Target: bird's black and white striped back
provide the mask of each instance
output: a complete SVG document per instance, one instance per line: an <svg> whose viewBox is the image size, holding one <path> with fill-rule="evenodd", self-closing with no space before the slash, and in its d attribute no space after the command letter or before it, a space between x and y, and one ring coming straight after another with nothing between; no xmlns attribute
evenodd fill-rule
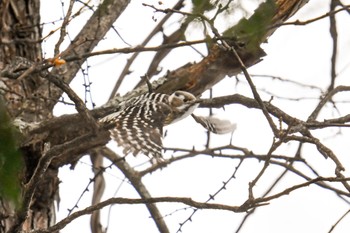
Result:
<svg viewBox="0 0 350 233"><path fill-rule="evenodd" d="M128 102L124 103L124 108L117 112L109 115L99 121L103 122L115 124L115 126L111 131L111 136L118 144L124 148L124 154L131 153L136 156L137 154L142 153L146 155L152 155L157 158L161 157L162 145L162 128L166 118L171 111L168 101L169 95L157 93L147 93L131 99Z"/></svg>

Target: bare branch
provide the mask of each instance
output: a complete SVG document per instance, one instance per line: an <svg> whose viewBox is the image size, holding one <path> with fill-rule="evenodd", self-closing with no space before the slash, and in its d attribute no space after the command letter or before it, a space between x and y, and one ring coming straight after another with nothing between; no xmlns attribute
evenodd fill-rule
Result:
<svg viewBox="0 0 350 233"><path fill-rule="evenodd" d="M207 209L224 210L234 212L243 212L253 207L267 205L267 203L254 204L247 206L234 206L212 203L207 203L199 202L195 201L190 198L182 197L159 197L155 198L143 199L119 198L111 198L97 204L76 212L62 220L53 226L46 229L33 230L31 233L48 233L52 232L57 231L64 228L68 224L79 217L90 214L95 211L103 208L110 205L115 204L144 204L167 203L180 203L200 209Z"/></svg>
<svg viewBox="0 0 350 233"><path fill-rule="evenodd" d="M327 102L330 101L335 94L345 91L350 91L350 86L337 86L337 87L328 92L321 100L318 105L317 105L315 109L310 115L308 118L307 122L311 122L315 121L319 113Z"/></svg>
<svg viewBox="0 0 350 233"><path fill-rule="evenodd" d="M100 202L103 194L105 190L105 182L102 171L104 171L103 166L103 156L96 151L93 151L90 157L93 165L94 179L94 184L92 201L92 205L94 205ZM100 220L100 211L96 211L91 214L91 216L90 225L92 233L101 233L103 232L102 227Z"/></svg>
<svg viewBox="0 0 350 233"><path fill-rule="evenodd" d="M330 24L330 33L332 40L333 45L332 48L331 68L331 80L330 84L328 88L328 91L330 91L333 89L334 89L335 82L336 76L337 78L336 69L337 60L338 48L338 39L337 24L335 15L331 15L329 16ZM339 5L339 1L337 0L332 0L330 4L330 12L335 11L335 8Z"/></svg>
<svg viewBox="0 0 350 233"><path fill-rule="evenodd" d="M75 1L74 0L70 0L69 6L65 17L64 17L60 30L60 35L58 40L55 46L54 51L54 57L60 56L59 55L60 51L60 47L66 36L67 32L66 33L66 28L69 22L70 17L71 17L73 6Z"/></svg>
<svg viewBox="0 0 350 233"><path fill-rule="evenodd" d="M346 211L337 221L331 228L328 232L329 233L331 233L335 228L346 216L347 215L350 213L350 209Z"/></svg>
<svg viewBox="0 0 350 233"><path fill-rule="evenodd" d="M299 20L291 22L286 22L278 24L273 25L272 27L277 27L289 25L299 25L303 26L317 21L334 15L342 11L349 11L350 7L350 5L346 5L341 8L333 11L330 11L326 13L325 14L318 17L316 17L312 19L304 21L299 21Z"/></svg>
<svg viewBox="0 0 350 233"><path fill-rule="evenodd" d="M114 97L123 81L128 73L130 72L129 70L132 64L136 58L139 54L139 52L136 52L129 58L121 73L118 78L116 83L111 93L110 98L110 99ZM140 47L145 47L150 40L161 30L165 22L171 17L172 13L168 12L162 19L150 33L144 40L140 45ZM173 9L178 9L182 7L184 0L180 0L174 5Z"/></svg>
<svg viewBox="0 0 350 233"><path fill-rule="evenodd" d="M122 171L126 178L128 178L131 183L142 199L142 200L146 200L152 198L151 194L148 191L146 187L141 180L142 176L136 171L127 163L123 160L120 159L122 158L108 148L103 147L101 153L113 163ZM161 233L168 233L170 232L159 210L154 202L145 202L146 206L148 209L154 221L158 228Z"/></svg>

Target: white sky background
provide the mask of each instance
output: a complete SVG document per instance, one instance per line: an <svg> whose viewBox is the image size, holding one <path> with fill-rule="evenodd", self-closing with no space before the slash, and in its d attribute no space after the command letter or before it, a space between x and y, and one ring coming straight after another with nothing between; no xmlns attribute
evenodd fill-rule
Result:
<svg viewBox="0 0 350 233"><path fill-rule="evenodd" d="M304 26L285 26L278 29L263 47L267 55L259 64L249 68L250 74L259 74L272 75L326 89L330 80L331 40L329 33L329 18ZM265 232L294 232L327 232L336 221L349 209L349 205L330 192L313 185L272 201L270 205L258 208L245 224L242 233ZM222 186L222 182L228 179L232 174L239 161L215 159L201 156L176 163L143 179L152 196L179 196L190 197L197 201L205 201ZM225 110L213 110L220 116L228 118L237 124L238 128L233 135L233 145L251 149L257 154L266 154L272 142L272 133L261 111L249 109L236 105L230 105ZM259 90L268 90L278 96L293 98L307 97L311 100L291 101L275 98L272 103L288 113L304 121L314 108L320 94L318 90L303 88L292 84L259 77L252 79ZM120 55L116 54L89 58L88 77L92 83L91 88L92 97L97 106L104 104L108 99L115 82L130 55ZM140 44L157 23L153 21L152 16L160 20L163 15L143 6L140 1L132 1L127 10L114 25L125 41L132 45ZM92 177L89 158L83 158L72 172L67 165L60 170L61 186L61 200L58 221L67 215L66 209L72 208ZM112 208L108 232L158 232L156 227L147 210L144 206L119 205ZM191 222L185 224L181 232L199 232L203 233L218 232L225 233L234 232L244 215L225 211L215 211L203 210L196 213ZM247 198L248 182L255 178L263 164L253 160L247 160L239 169L235 179L216 197L215 202L236 205L241 205ZM166 147L175 147L202 148L206 140L205 131L190 118L168 127L168 135L164 141ZM337 85L349 85L350 65L349 55L350 39L349 33L350 17L345 12L337 14L339 41ZM345 175L349 176L350 165L349 144L350 129L343 128L337 136L338 128L315 131L314 134L335 152L347 169ZM114 168L105 173L107 184L105 199L112 197L122 183L121 187L116 197L139 197L128 182L122 182L124 176ZM238 93L248 96L253 96L243 76L239 76L238 85L235 78L229 78L216 85L213 92L216 96ZM165 71L175 69L184 64L200 60L200 56L191 50L182 48L177 50L161 64ZM152 57L152 53L143 53L131 68L134 72L128 76L121 89L121 94L128 92L145 72ZM329 1L310 0L308 4L290 20L306 20L326 13L329 9ZM304 147L303 155L311 160L322 176L334 176L334 165L330 160L326 160L311 147ZM42 22L51 22L62 17L61 0L42 1ZM269 168L255 188L255 197L263 193L276 176L283 172L281 168ZM180 210L166 218L170 231L176 232L180 223L184 221L193 211ZM127 47L112 30L95 50L114 48ZM90 232L87 216L67 226L62 232ZM72 39L89 16L88 12L80 16L69 25L68 32ZM344 103L339 113L328 107L318 119L320 120L348 114L348 103ZM296 176L287 175L273 193L305 181ZM84 78L81 72L70 86L84 99L85 91L83 86ZM56 43L58 32L44 43L44 51L49 58L53 52L52 45ZM335 228L334 233L348 232L350 228L349 215ZM159 204L160 209L164 215L184 207L183 205ZM294 155L297 145L292 143L283 146L277 152L286 155ZM56 115L75 112L74 107L61 104L54 109ZM227 145L231 136L216 136L212 137L212 145ZM143 155L136 158L129 156L128 161L135 166L148 160ZM79 203L79 207L83 208L89 205L91 192L84 194L83 200ZM55 25L49 24L44 26L43 36L62 23L58 21ZM336 95L336 99L349 100L349 92L341 95ZM102 224L106 225L108 208L104 208ZM260 91L263 100L270 100L270 95ZM195 113L206 114L206 110L198 109ZM193 32L186 35L191 38L198 36ZM172 5L174 1L165 1L165 6ZM311 175L307 168L301 168L306 174ZM147 3L157 5L157 1L147 1ZM157 45L158 41L152 41L150 45ZM89 98L87 106L91 109L91 102ZM350 5L350 0L341 2ZM116 148L115 144L111 142L111 147ZM69 43L68 39L62 49ZM166 152L165 157L172 156Z"/></svg>

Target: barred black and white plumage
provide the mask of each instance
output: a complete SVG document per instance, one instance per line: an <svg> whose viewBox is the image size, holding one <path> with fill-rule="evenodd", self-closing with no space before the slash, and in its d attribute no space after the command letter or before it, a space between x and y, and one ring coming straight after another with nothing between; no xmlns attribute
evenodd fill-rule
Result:
<svg viewBox="0 0 350 233"><path fill-rule="evenodd" d="M193 114L192 115L193 119L198 123L202 125L204 128L216 134L224 134L233 132L236 128L236 124L235 124L228 120L224 120L217 118L214 116L209 116L205 117L201 116L197 116Z"/></svg>
<svg viewBox="0 0 350 233"><path fill-rule="evenodd" d="M167 125L182 119L190 115L197 106L196 97L190 93L182 91L176 91L171 95L156 93L147 93L131 99L121 104L122 108L117 112L108 115L100 120L100 122L116 125L111 131L111 136L118 144L124 148L124 153L131 153L134 155L141 153L148 155L152 155L157 158L161 158L162 146L162 131L164 125Z"/></svg>
<svg viewBox="0 0 350 233"><path fill-rule="evenodd" d="M119 111L110 114L99 120L102 124L113 124L114 128L110 130L111 136L118 144L124 148L124 154L131 153L135 156L140 153L147 155L151 155L158 160L162 157L162 144L163 126L176 122L192 114L196 121L209 131L220 134L231 132L235 129L235 125L226 120L221 120L214 117L197 117L191 113L198 107L199 103L195 96L188 92L182 91L176 91L170 95L158 93L147 93L130 99L121 103Z"/></svg>

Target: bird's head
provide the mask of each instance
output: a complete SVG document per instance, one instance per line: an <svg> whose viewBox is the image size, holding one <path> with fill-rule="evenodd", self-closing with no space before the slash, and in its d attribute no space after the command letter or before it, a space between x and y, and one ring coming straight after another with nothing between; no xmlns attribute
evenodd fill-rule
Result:
<svg viewBox="0 0 350 233"><path fill-rule="evenodd" d="M184 91L176 91L168 97L169 105L170 105L173 110L174 108L173 114L176 115L172 121L170 122L173 123L182 119L183 119L188 116L197 108L199 104L196 97L192 94L188 92Z"/></svg>

